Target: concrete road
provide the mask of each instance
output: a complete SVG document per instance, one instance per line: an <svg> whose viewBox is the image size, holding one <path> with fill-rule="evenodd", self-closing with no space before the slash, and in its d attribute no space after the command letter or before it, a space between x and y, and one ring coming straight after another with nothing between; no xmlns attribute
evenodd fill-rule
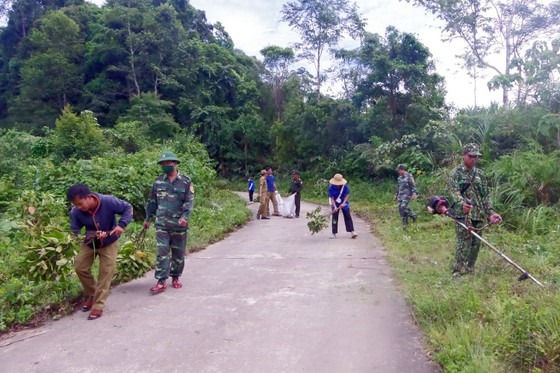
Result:
<svg viewBox="0 0 560 373"><path fill-rule="evenodd" d="M114 288L101 318L93 321L86 320L88 313L79 312L39 328L4 337L0 341L0 372L120 372L267 372L384 372L435 372L439 369L425 356L420 334L414 325L405 302L396 287L381 244L370 232L370 228L360 219L354 218L358 238L354 239L344 232L336 239L330 239L328 230L312 236L307 229L305 213L317 207L303 202L301 219L274 217L270 220L254 220L224 240L188 257L181 289L168 288L166 292L153 296L147 291L154 283L153 274ZM250 209L256 213L257 204L251 204Z"/></svg>

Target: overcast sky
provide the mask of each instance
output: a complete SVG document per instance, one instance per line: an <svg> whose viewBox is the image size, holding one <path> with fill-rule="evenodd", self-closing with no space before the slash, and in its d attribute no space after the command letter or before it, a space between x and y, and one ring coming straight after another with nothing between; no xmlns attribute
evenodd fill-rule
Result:
<svg viewBox="0 0 560 373"><path fill-rule="evenodd" d="M367 19L367 31L384 35L387 26L394 26L400 31L415 34L422 43L428 47L434 58L437 72L445 77L447 90L447 103L454 103L459 107L474 106L474 81L458 66L459 60L455 56L461 52L462 45L458 42L450 43L442 43L438 20L421 10L403 1L393 0L357 0L356 2L362 15ZM289 0L189 0L195 8L205 11L208 21L212 23L221 22L235 43L235 47L242 50L247 54L262 59L259 52L264 47L269 45L288 46L300 40L298 34L290 30L288 25L280 21L282 5ZM500 92L489 92L486 85L488 78L477 81L477 106L487 106L493 101L500 101ZM342 46L348 48L358 46L352 41L347 39Z"/></svg>

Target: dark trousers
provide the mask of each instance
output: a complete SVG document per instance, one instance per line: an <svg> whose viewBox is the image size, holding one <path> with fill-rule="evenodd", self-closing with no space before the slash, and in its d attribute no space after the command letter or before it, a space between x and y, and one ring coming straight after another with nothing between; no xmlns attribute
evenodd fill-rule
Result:
<svg viewBox="0 0 560 373"><path fill-rule="evenodd" d="M348 232L352 232L354 231L353 222L350 211L350 208L345 208L347 209L342 209L342 213L343 213L346 230ZM340 210L337 210L332 216L332 233L337 235L338 231L338 218Z"/></svg>
<svg viewBox="0 0 560 373"><path fill-rule="evenodd" d="M249 190L248 192L249 196L249 201L252 202L253 202L253 196L254 192L253 190Z"/></svg>
<svg viewBox="0 0 560 373"><path fill-rule="evenodd" d="M300 209L301 199L300 193L295 193L294 201L295 203L295 213L296 217L299 217L300 213Z"/></svg>
<svg viewBox="0 0 560 373"><path fill-rule="evenodd" d="M411 210L409 206L410 198L404 197L406 198L400 198L399 201L399 213L402 219L402 224L407 226L408 222L408 217L412 217L414 221L417 217L417 214L416 214Z"/></svg>

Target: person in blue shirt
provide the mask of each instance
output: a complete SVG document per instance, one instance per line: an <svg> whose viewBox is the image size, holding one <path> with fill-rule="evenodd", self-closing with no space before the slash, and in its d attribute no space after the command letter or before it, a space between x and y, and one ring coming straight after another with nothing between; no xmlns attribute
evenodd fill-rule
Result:
<svg viewBox="0 0 560 373"><path fill-rule="evenodd" d="M278 203L276 196L277 192L278 194L277 187L275 181L275 177L273 176L271 167L266 167L265 169L267 172L266 180L267 188L267 192L269 200L272 200L273 208L274 212L274 216L281 216L279 212ZM267 216L270 216L269 205L267 202L266 208L267 212Z"/></svg>
<svg viewBox="0 0 560 373"><path fill-rule="evenodd" d="M252 202L253 202L253 196L255 188L255 184L253 178L249 177L248 178L248 189L249 201Z"/></svg>
<svg viewBox="0 0 560 373"><path fill-rule="evenodd" d="M132 207L130 203L112 196L91 192L88 186L84 184L74 184L67 190L67 198L73 205L70 214L70 230L78 236L85 227L85 234L84 239L80 246L80 251L73 262L78 277L83 287L87 299L82 306L83 313L91 310L88 320L94 320L102 316L103 309L109 294L111 282L116 266L116 261L118 249L118 240L126 227L132 221ZM97 281L91 272L95 257L99 258L99 268ZM121 216L117 222L116 215Z"/></svg>
<svg viewBox="0 0 560 373"><path fill-rule="evenodd" d="M345 180L341 174L335 174L333 178L330 179L329 184L328 191L332 212L332 234L331 238L337 238L338 230L338 220L339 212L342 211L347 232L351 233L351 238L356 238L357 234L354 230L353 222L350 211L350 206L348 201L350 190L346 180Z"/></svg>

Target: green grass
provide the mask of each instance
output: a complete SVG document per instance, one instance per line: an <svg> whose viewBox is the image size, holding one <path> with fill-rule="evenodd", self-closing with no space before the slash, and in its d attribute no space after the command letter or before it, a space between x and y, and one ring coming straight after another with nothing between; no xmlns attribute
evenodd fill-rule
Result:
<svg viewBox="0 0 560 373"><path fill-rule="evenodd" d="M421 200L411 202L411 208L419 214L418 222L406 232L402 231L396 205L392 200L395 186L391 183L359 183L350 181L352 211L369 222L383 243L402 290L412 309L414 318L424 334L432 357L447 372L560 372L560 297L557 284L560 279L560 254L558 230L551 229L547 235L536 235L534 227L546 224L554 226L554 221L543 219L542 214L535 214L534 219L526 222L527 229L508 230L506 225L486 229L483 236L547 286L543 290L530 280L521 282L517 280L520 274L483 243L474 275L454 278L450 275L454 260L455 238L453 221L446 217L428 215ZM325 190L320 188L302 193L305 200L324 204ZM421 193L426 189L419 185Z"/></svg>
<svg viewBox="0 0 560 373"><path fill-rule="evenodd" d="M196 201L195 210L191 216L190 223L193 228L189 230L189 240L188 244L189 252L194 252L205 248L207 245L222 239L230 232L236 229L245 223L251 218L252 214L246 207L245 201L240 198L228 190L213 189L209 195L201 201Z"/></svg>

